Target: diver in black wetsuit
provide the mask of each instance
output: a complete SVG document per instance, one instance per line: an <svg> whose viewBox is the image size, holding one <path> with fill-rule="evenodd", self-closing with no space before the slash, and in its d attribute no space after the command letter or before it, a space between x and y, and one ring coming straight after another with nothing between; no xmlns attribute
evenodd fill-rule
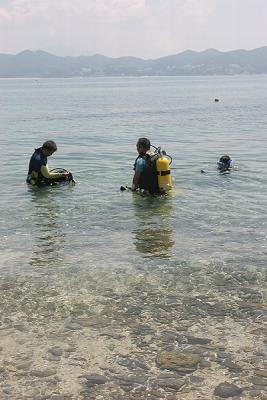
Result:
<svg viewBox="0 0 267 400"><path fill-rule="evenodd" d="M27 177L26 182L32 185L43 186L47 186L52 185L58 182L66 181L70 181L71 172L58 172L54 173L49 171L47 163L47 157L51 156L57 150L57 146L55 142L51 140L49 140L43 143L42 147L35 149L35 150L30 160L28 173Z"/></svg>
<svg viewBox="0 0 267 400"><path fill-rule="evenodd" d="M217 169L222 173L228 171L230 171L232 167L232 161L230 156L228 155L222 155L217 163Z"/></svg>
<svg viewBox="0 0 267 400"><path fill-rule="evenodd" d="M217 169L220 174L229 174L230 172L233 168L233 161L229 155L222 155L217 163ZM212 171L203 170L202 168L201 173L212 172Z"/></svg>

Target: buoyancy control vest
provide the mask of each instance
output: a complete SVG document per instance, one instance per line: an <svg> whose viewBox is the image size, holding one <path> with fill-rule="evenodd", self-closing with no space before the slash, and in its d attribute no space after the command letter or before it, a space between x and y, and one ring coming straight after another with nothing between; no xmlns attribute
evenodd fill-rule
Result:
<svg viewBox="0 0 267 400"><path fill-rule="evenodd" d="M156 164L155 162L149 154L144 154L146 155L139 155L136 159L134 165L134 169L135 171L136 167L137 160L141 158L145 160L145 166L143 171L141 172L139 182L139 189L145 190L149 192L151 194L159 194L160 192L158 184L157 173L156 168Z"/></svg>
<svg viewBox="0 0 267 400"><path fill-rule="evenodd" d="M148 154L143 155L139 155L136 159L134 165L134 171L136 168L136 163L139 158L143 158L146 163L143 172L140 173L139 188L147 191L151 194L160 194L164 193L172 188L172 182L170 166L170 160L167 158L165 153L158 148L155 153L150 155Z"/></svg>

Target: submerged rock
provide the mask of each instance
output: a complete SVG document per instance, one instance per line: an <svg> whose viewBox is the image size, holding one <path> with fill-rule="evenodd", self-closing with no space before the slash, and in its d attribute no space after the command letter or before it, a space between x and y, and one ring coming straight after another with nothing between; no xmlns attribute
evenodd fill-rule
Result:
<svg viewBox="0 0 267 400"><path fill-rule="evenodd" d="M97 374L90 374L92 375L84 374L86 375L82 375L81 377L85 378L87 382L87 384L91 385L95 385L104 384L107 382L107 378L104 376Z"/></svg>
<svg viewBox="0 0 267 400"><path fill-rule="evenodd" d="M59 346L55 346L53 347L49 349L48 348L48 352L55 356L60 357L62 355L63 351Z"/></svg>
<svg viewBox="0 0 267 400"><path fill-rule="evenodd" d="M81 330L82 328L82 327L79 323L75 322L67 322L65 325L65 329L72 330Z"/></svg>
<svg viewBox="0 0 267 400"><path fill-rule="evenodd" d="M31 376L40 377L46 377L57 374L55 370L47 369L43 369L45 370L32 370L30 373Z"/></svg>
<svg viewBox="0 0 267 400"><path fill-rule="evenodd" d="M181 372L191 372L197 369L198 364L200 360L199 356L195 354L185 353L175 351L173 352L163 352L158 355L157 358L156 362L158 367L164 369L175 370Z"/></svg>
<svg viewBox="0 0 267 400"><path fill-rule="evenodd" d="M164 379L160 379L158 382L158 386L165 389L169 388L171 389L178 390L185 384L185 380L184 379L176 378L168 378Z"/></svg>
<svg viewBox="0 0 267 400"><path fill-rule="evenodd" d="M147 377L144 375L124 375L121 375L116 377L116 379L123 382L123 384L129 384L131 385L135 383L140 384L142 384L146 382L147 381Z"/></svg>
<svg viewBox="0 0 267 400"><path fill-rule="evenodd" d="M267 378L267 370L256 370L255 373L255 375Z"/></svg>
<svg viewBox="0 0 267 400"><path fill-rule="evenodd" d="M259 386L267 386L267 378L262 376L256 376L252 377L252 380L251 380L254 385Z"/></svg>
<svg viewBox="0 0 267 400"><path fill-rule="evenodd" d="M196 344L205 345L211 343L211 339L206 338L202 338L191 336L186 336L187 340L189 344Z"/></svg>
<svg viewBox="0 0 267 400"><path fill-rule="evenodd" d="M227 398L240 395L242 393L243 389L233 384L227 383L229 382L225 382L220 384L215 388L214 394L222 398Z"/></svg>
<svg viewBox="0 0 267 400"><path fill-rule="evenodd" d="M221 363L222 367L223 365L224 367L230 369L228 370L234 372L238 372L242 371L242 367L239 365L235 363L230 360L225 360Z"/></svg>

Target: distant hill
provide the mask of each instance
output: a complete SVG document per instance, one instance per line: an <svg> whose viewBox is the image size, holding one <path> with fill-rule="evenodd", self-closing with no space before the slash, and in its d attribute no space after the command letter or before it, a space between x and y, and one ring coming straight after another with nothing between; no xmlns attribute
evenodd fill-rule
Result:
<svg viewBox="0 0 267 400"><path fill-rule="evenodd" d="M4 54L0 54L0 77L79 77L102 76L183 76L206 75L262 74L267 74L267 47L263 47L252 50L238 50L227 52L223 52L213 49L209 49L202 52L197 52L188 50L178 54L156 59L149 60L133 57L128 57L112 58L100 55L73 57L69 56L65 57L56 56L40 50L34 51L26 50L16 55Z"/></svg>

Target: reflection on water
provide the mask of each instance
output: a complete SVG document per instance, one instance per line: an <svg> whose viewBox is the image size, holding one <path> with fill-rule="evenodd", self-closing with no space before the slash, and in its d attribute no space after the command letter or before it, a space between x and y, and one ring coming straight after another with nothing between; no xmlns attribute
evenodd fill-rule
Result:
<svg viewBox="0 0 267 400"><path fill-rule="evenodd" d="M65 245L65 237L60 224L60 204L56 188L52 187L51 188L35 189L30 188L32 196L33 210L32 208L35 217L34 222L34 237L33 252L30 261L30 265L37 267L47 267L51 265L54 266L58 265L62 261L61 254Z"/></svg>
<svg viewBox="0 0 267 400"><path fill-rule="evenodd" d="M138 227L133 230L134 242L137 251L144 254L144 257L155 258L153 257L164 258L169 258L172 256L171 249L174 244L172 227L171 225L172 199L171 195L165 197L159 198L144 197L136 195L137 196L133 196L133 202L136 221Z"/></svg>

